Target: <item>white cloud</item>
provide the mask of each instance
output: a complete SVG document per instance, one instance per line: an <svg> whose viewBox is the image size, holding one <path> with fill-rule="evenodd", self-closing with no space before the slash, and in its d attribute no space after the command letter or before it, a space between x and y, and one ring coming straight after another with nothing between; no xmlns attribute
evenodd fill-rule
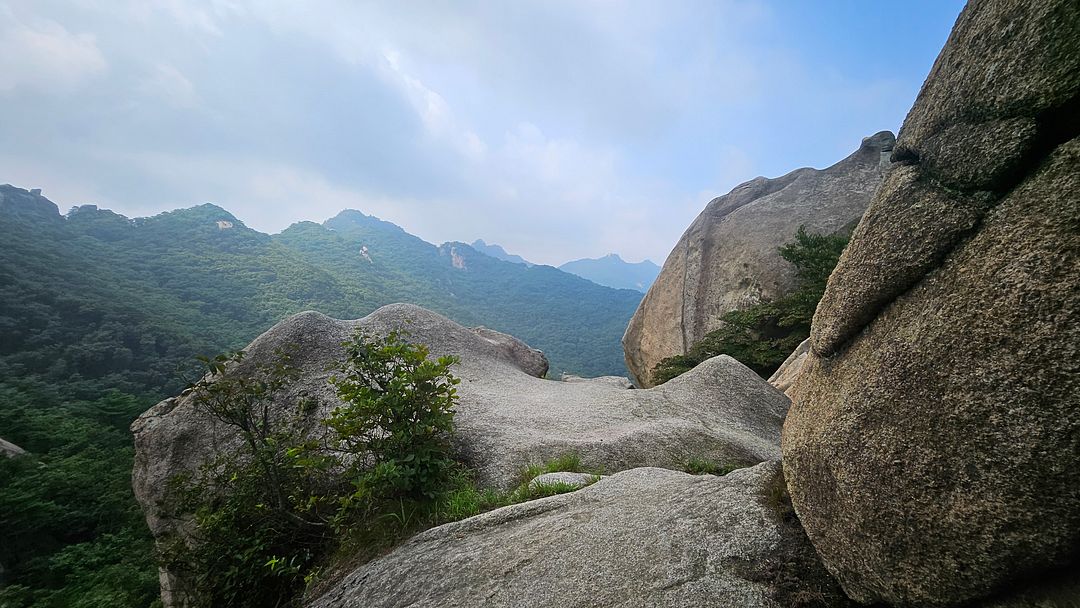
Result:
<svg viewBox="0 0 1080 608"><path fill-rule="evenodd" d="M62 93L73 91L86 82L106 71L107 63L97 45L96 37L89 33L72 33L57 22L45 19L35 19L27 22L21 21L7 5L0 5L0 68L0 94L25 89L37 92Z"/></svg>
<svg viewBox="0 0 1080 608"><path fill-rule="evenodd" d="M141 94L153 98L154 103L164 103L178 109L192 108L198 105L199 97L194 85L186 76L173 66L163 63L155 65L148 76L139 84L138 89Z"/></svg>
<svg viewBox="0 0 1080 608"><path fill-rule="evenodd" d="M431 136L448 142L457 152L474 161L481 161L488 147L475 132L461 125L444 98L421 81L407 72L402 65L401 53L392 49L382 51L381 72L391 85L398 89L417 113Z"/></svg>

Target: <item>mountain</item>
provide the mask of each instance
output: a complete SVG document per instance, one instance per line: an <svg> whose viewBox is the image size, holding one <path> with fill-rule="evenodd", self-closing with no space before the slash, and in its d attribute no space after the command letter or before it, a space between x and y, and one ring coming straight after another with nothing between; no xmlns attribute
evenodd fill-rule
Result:
<svg viewBox="0 0 1080 608"><path fill-rule="evenodd" d="M143 410L195 380L194 357L240 348L289 314L314 309L344 320L362 317L385 304L404 300L435 310L464 325L481 325L512 334L547 352L555 378L562 372L584 375L625 374L618 339L642 294L606 288L546 266L529 267L494 259L461 242L434 246L392 224L356 211L345 211L323 223L301 222L274 236L255 231L227 211L210 203L136 220L87 204L65 213L38 192L0 184L0 364L0 429L3 439L26 450L30 455L0 459L0 512L18 515L0 528L1 606L148 605L159 595L153 544L129 484L133 458L129 425Z"/></svg>
<svg viewBox="0 0 1080 608"><path fill-rule="evenodd" d="M519 264L523 264L527 266L532 266L534 265L520 256L508 253L504 248L496 244L487 244L483 239L477 239L470 245L473 249L494 258L505 261Z"/></svg>
<svg viewBox="0 0 1080 608"><path fill-rule="evenodd" d="M427 307L466 325L484 325L522 338L548 355L554 371L588 375L624 374L618 339L641 295L602 287L546 266L525 266L494 259L463 243L430 244L394 225L354 210L344 211L323 223L301 222L274 236L255 231L220 207L208 204L134 220L91 205L76 207L64 217L49 199L9 186L2 186L0 209L6 245L0 265L9 295L0 306L0 317L12 320L0 328L5 345L0 354L18 357L46 331L56 331L57 358L75 363L78 373L91 376L118 370L131 377L148 364L144 344L150 338L131 328L133 319L152 321L154 358L173 359L240 346L289 314L312 308L339 318L359 318L385 304L404 301ZM133 384L161 386L164 370L146 371ZM88 348L88 335L101 342L89 356L71 359L70 349ZM164 342L159 335L167 328L175 337ZM161 345L178 344L175 352Z"/></svg>
<svg viewBox="0 0 1080 608"><path fill-rule="evenodd" d="M660 272L660 267L648 259L638 263L630 263L623 260L616 254L612 253L603 257L594 259L588 258L571 261L559 266L560 270L582 277L601 285L614 288L636 290L645 293Z"/></svg>

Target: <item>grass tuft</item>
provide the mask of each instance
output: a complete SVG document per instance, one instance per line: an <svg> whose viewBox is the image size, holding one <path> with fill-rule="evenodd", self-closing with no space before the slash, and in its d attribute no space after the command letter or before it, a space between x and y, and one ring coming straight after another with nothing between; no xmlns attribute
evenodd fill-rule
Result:
<svg viewBox="0 0 1080 608"><path fill-rule="evenodd" d="M727 463L721 463L701 458L694 457L686 461L683 468L685 472L695 475L706 475L723 476L743 466Z"/></svg>

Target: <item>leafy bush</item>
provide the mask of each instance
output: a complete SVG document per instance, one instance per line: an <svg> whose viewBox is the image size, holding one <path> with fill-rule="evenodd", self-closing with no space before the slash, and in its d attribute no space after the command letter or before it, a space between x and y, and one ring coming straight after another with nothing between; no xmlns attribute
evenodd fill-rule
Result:
<svg viewBox="0 0 1080 608"><path fill-rule="evenodd" d="M339 369L341 375L330 378L344 404L336 409L325 422L332 432L336 448L353 457L353 481L357 488L353 499L362 499L370 494L380 498L407 497L433 499L453 467L448 438L453 429L454 405L457 398L455 386L461 381L449 372L449 367L459 361L456 357L445 356L431 362L426 346L405 342L399 333L391 331L385 338L372 338L359 334L345 344L348 356Z"/></svg>
<svg viewBox="0 0 1080 608"><path fill-rule="evenodd" d="M447 517L462 517L500 502L497 497L478 491L451 457L448 436L452 431L457 379L448 370L457 360L451 356L429 361L427 347L406 342L398 332L392 332L383 339L358 334L344 344L347 356L331 381L343 402L327 419L311 423L317 402L288 389L297 375L287 351L278 351L274 362L241 372L242 352L203 360L207 374L188 389L195 409L235 429L243 449L225 453L204 465L196 475L173 479L177 514L194 513L195 531L189 543L177 539L164 554L164 564L188 581L192 603L207 606L269 606L294 604L335 551L343 547L370 555L418 528L430 526Z"/></svg>
<svg viewBox="0 0 1080 608"><path fill-rule="evenodd" d="M329 520L336 515L342 484L332 475L333 459L316 452L316 443L304 437L304 416L312 411L313 402L301 396L277 411L272 406L283 402L282 390L291 384L296 374L287 352L279 351L273 364L257 366L251 373L229 373L243 360L242 352L204 360L208 374L188 389L195 408L236 430L244 449L226 452L204 465L196 476L173 479L177 513L194 512L195 531L189 543L178 539L164 554L164 564L187 579L192 603L205 606L275 606L297 596L304 587L307 575L332 546L335 538Z"/></svg>
<svg viewBox="0 0 1080 608"><path fill-rule="evenodd" d="M302 594L339 563L355 564L373 557L420 530L510 504L578 489L565 483L530 488L531 478L546 472L585 471L578 454L566 453L544 464L524 467L520 486L509 492L479 489L470 471L451 457L450 443L459 381L450 371L456 357L428 358L428 348L407 342L398 331L381 338L358 334L344 344L346 355L330 381L343 401L325 420L315 420L316 403L290 386L296 376L288 351L279 351L273 363L245 368L242 353L201 360L208 373L188 389L196 409L235 429L243 450L227 451L206 464L196 474L172 479L176 516L193 512L195 528L190 539L175 539L163 553L163 564L188 582L189 602L197 606L291 606L300 603Z"/></svg>
<svg viewBox="0 0 1080 608"><path fill-rule="evenodd" d="M826 235L807 233L804 226L800 226L793 242L778 248L779 256L795 266L797 283L792 291L780 299L762 302L742 310L730 311L722 316L720 328L707 334L684 354L663 359L651 370L654 383L661 384L688 371L707 359L722 354L731 356L764 377L770 376L799 344L809 336L812 318L818 303L823 295L828 279L849 239L848 234Z"/></svg>

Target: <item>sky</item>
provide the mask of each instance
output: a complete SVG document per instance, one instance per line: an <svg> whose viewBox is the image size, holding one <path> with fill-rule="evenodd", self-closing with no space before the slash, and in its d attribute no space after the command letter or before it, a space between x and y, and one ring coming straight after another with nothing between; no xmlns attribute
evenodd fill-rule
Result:
<svg viewBox="0 0 1080 608"><path fill-rule="evenodd" d="M322 221L349 207L393 222L431 242L486 240L537 263L553 264L615 252L628 260L663 261L684 230L711 199L756 176L776 177L803 166L827 167L857 149L861 138L882 130L897 131L964 3L958 0L871 2L860 0L452 1L266 0L0 0L0 182L42 191L62 208L93 203L134 218L213 201L255 229L274 233L299 220Z"/></svg>

